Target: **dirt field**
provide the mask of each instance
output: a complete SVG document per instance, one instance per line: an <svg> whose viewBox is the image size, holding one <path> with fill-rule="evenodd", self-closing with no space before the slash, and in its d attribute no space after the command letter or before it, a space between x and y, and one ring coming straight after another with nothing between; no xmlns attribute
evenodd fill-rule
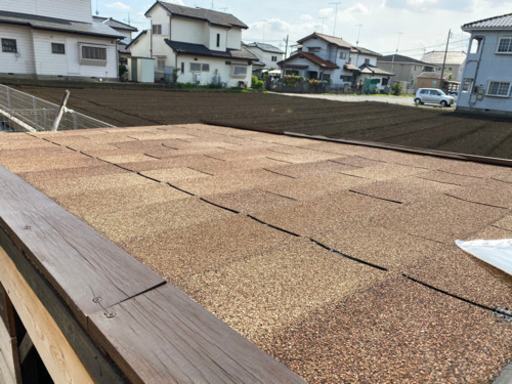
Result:
<svg viewBox="0 0 512 384"><path fill-rule="evenodd" d="M167 90L144 89L72 88L68 107L118 126L136 126L208 122L230 126L254 128L276 131L285 131L355 140L364 140L502 158L512 158L512 120L456 114L452 110L426 109L374 102L346 103L336 101L290 97L272 94L211 92L176 92ZM59 104L64 92L64 88L47 88L31 86L16 86L20 90Z"/></svg>

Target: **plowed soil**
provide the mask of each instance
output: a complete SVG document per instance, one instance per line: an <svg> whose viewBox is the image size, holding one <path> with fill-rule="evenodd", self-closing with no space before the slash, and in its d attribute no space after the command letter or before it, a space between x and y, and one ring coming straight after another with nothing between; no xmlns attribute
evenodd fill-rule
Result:
<svg viewBox="0 0 512 384"><path fill-rule="evenodd" d="M375 102L347 103L336 101L283 96L274 94L214 92L179 92L162 89L151 89L87 88L72 88L68 107L117 126L141 126L206 122L229 126L252 128L280 132L285 131L343 139L379 142L500 158L512 158L512 119L487 117L455 113L448 109L426 109ZM20 90L59 104L64 92L63 88L20 86Z"/></svg>

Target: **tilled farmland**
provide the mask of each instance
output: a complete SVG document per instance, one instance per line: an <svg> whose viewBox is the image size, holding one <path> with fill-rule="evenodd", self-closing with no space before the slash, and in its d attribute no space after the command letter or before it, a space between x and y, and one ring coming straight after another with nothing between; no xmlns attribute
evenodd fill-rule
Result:
<svg viewBox="0 0 512 384"><path fill-rule="evenodd" d="M336 101L283 96L274 94L214 92L181 92L162 89L72 88L68 107L117 126L140 126L195 123L205 122L220 125L280 132L284 131L342 139L371 141L499 158L512 158L512 119L488 117L455 113L451 110L417 108L376 102L349 103ZM18 86L20 90L59 104L65 88Z"/></svg>

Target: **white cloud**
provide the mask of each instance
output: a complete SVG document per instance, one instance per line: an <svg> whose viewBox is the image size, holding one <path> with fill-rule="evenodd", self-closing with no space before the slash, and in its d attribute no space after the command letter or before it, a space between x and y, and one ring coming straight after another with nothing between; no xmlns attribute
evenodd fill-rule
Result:
<svg viewBox="0 0 512 384"><path fill-rule="evenodd" d="M117 11L124 11L122 12L130 11L131 9L131 7L121 2L114 2L116 3L106 4L104 5L108 8L109 8L113 9Z"/></svg>
<svg viewBox="0 0 512 384"><path fill-rule="evenodd" d="M334 9L332 8L323 8L318 11L318 15L321 17L329 17L334 15Z"/></svg>
<svg viewBox="0 0 512 384"><path fill-rule="evenodd" d="M310 15L308 14L304 14L300 16L300 20L303 21L312 21L313 19L314 18Z"/></svg>

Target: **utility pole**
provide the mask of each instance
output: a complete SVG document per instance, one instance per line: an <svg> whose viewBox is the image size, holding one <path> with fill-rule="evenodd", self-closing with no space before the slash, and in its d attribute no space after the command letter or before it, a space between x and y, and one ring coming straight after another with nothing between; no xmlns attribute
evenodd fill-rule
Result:
<svg viewBox="0 0 512 384"><path fill-rule="evenodd" d="M441 72L440 81L440 85L439 89L443 90L443 79L446 61L448 48L451 35L451 28L448 33L448 35L445 49L442 67Z"/></svg>
<svg viewBox="0 0 512 384"><path fill-rule="evenodd" d="M391 71L393 73L394 66L394 62L395 58L398 53L399 48L400 38L403 33L404 32L399 32L401 33L397 33L398 35L397 47L395 53L392 58L392 62Z"/></svg>
<svg viewBox="0 0 512 384"><path fill-rule="evenodd" d="M341 4L341 1L337 1L339 2L328 3L335 5L335 15L333 31L333 36L335 36L336 32L337 15L338 9L338 5Z"/></svg>
<svg viewBox="0 0 512 384"><path fill-rule="evenodd" d="M287 34L286 39L283 39L283 40L285 44L285 55L284 57L282 71L281 78L285 79L284 78L286 72L285 68L286 66L286 62L288 54L289 34L288 36Z"/></svg>

